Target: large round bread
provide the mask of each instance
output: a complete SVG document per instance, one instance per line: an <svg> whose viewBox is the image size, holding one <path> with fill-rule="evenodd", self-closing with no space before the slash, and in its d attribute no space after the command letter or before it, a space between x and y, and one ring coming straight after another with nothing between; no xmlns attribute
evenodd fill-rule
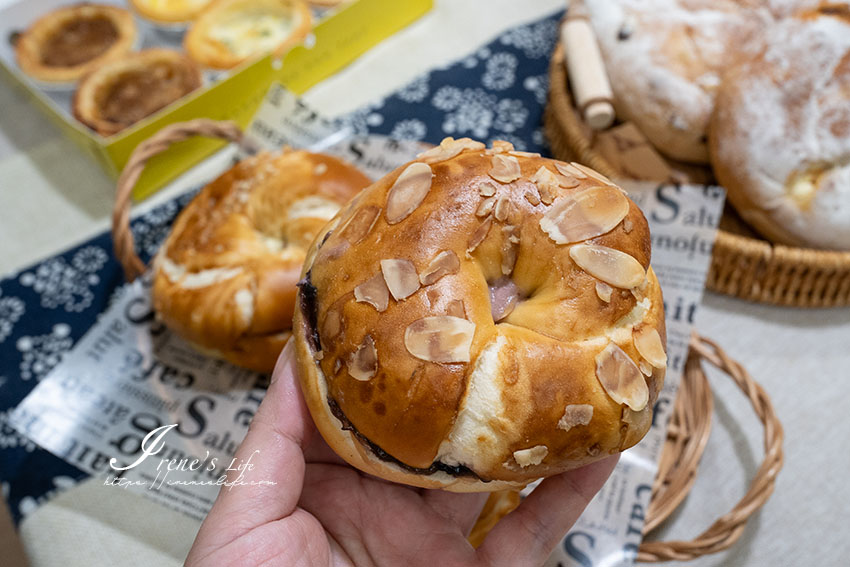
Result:
<svg viewBox="0 0 850 567"><path fill-rule="evenodd" d="M748 8L753 2L738 2L731 0L585 0L592 24L597 34L614 94L618 117L635 123L652 144L669 157L686 162L708 163L707 130L714 103L714 96L724 71L738 59L752 51L758 30L767 22L766 12Z"/></svg>
<svg viewBox="0 0 850 567"><path fill-rule="evenodd" d="M741 65L728 75L720 90L710 130L712 163L717 178L727 190L730 201L745 220L770 240L790 245L850 251L850 81L850 10L845 6L843 10L811 12L779 22L766 33L766 47L761 55Z"/></svg>
<svg viewBox="0 0 850 567"><path fill-rule="evenodd" d="M285 151L280 154L263 153L242 161L203 189L180 214L154 262L153 303L158 316L172 329L202 350L241 366L263 372L272 372L279 353L290 335L297 281L308 249L314 237L348 200L369 183L369 179L354 167L331 156L303 151Z"/></svg>
<svg viewBox="0 0 850 567"><path fill-rule="evenodd" d="M663 305L660 288L651 267L649 228L639 209L610 181L586 168L520 152L501 141L488 150L477 141L448 139L410 164L403 165L366 189L325 227L306 258L293 327L302 390L317 427L329 445L356 468L394 482L455 491L494 491L579 467L635 445L650 428L653 404L661 387L665 370Z"/></svg>

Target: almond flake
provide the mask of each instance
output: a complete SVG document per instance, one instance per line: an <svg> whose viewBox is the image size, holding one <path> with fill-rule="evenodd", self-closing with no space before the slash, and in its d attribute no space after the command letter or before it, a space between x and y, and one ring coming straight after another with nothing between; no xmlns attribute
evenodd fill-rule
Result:
<svg viewBox="0 0 850 567"><path fill-rule="evenodd" d="M408 297L418 290L420 286L419 277L412 262L404 259L387 259L380 262L384 280L392 296L398 301L402 300Z"/></svg>
<svg viewBox="0 0 850 567"><path fill-rule="evenodd" d="M500 140L494 140L492 144L492 149L487 152L493 154L497 154L514 151L514 147L512 143L506 141Z"/></svg>
<svg viewBox="0 0 850 567"><path fill-rule="evenodd" d="M441 363L464 362L470 362L470 351L475 330L475 324L465 319L447 315L426 317L410 324L405 330L404 343L409 353L415 357L425 361Z"/></svg>
<svg viewBox="0 0 850 567"><path fill-rule="evenodd" d="M386 211L386 216L388 224L396 224L411 214L424 200L431 188L433 174L429 165L419 162L414 162L407 166L397 179L387 194Z"/></svg>
<svg viewBox="0 0 850 567"><path fill-rule="evenodd" d="M615 287L626 289L632 288L642 283L646 273L642 265L633 257L621 251L603 246L578 244L571 247L569 252L571 257L578 266L593 276Z"/></svg>
<svg viewBox="0 0 850 567"><path fill-rule="evenodd" d="M574 427L581 425L588 425L592 419L594 408L591 404L572 404L566 406L564 415L558 422L558 428L567 431Z"/></svg>
<svg viewBox="0 0 850 567"><path fill-rule="evenodd" d="M587 174L583 171L576 167L574 163L555 162L555 166L558 171L565 176L570 176L579 179L587 179Z"/></svg>
<svg viewBox="0 0 850 567"><path fill-rule="evenodd" d="M376 373L378 364L376 348L372 337L367 334L363 341L356 351L350 356L348 364L348 371L351 376L357 380L362 381L369 381Z"/></svg>
<svg viewBox="0 0 850 567"><path fill-rule="evenodd" d="M547 205L551 204L557 194L559 183L554 173L544 166L541 166L530 179L534 183L538 190L542 202Z"/></svg>
<svg viewBox="0 0 850 567"><path fill-rule="evenodd" d="M649 392L644 378L638 367L630 357L618 346L614 342L610 342L596 357L596 375L608 395L618 404L625 404L635 411L640 411L647 405L649 398Z"/></svg>
<svg viewBox="0 0 850 567"><path fill-rule="evenodd" d="M528 449L518 450L513 453L514 460L523 468L540 464L548 453L548 448L544 445L538 445Z"/></svg>
<svg viewBox="0 0 850 567"><path fill-rule="evenodd" d="M571 162L570 166L571 165L578 169L586 175L604 183L609 185L614 186L614 183L608 178L602 174L593 169L576 162Z"/></svg>
<svg viewBox="0 0 850 567"><path fill-rule="evenodd" d="M483 200L476 211L476 216L481 217L485 217L491 213L496 203L496 197L490 197Z"/></svg>
<svg viewBox="0 0 850 567"><path fill-rule="evenodd" d="M613 288L604 282L598 281L595 286L597 296L603 301L609 304L611 299Z"/></svg>
<svg viewBox="0 0 850 567"><path fill-rule="evenodd" d="M364 239L371 231L381 211L379 207L372 205L366 205L355 212L340 232L341 238L353 245L358 243Z"/></svg>
<svg viewBox="0 0 850 567"><path fill-rule="evenodd" d="M512 279L507 277L502 277L489 284L489 292L492 320L497 323L509 316L516 306L520 298L520 291L518 287Z"/></svg>
<svg viewBox="0 0 850 567"><path fill-rule="evenodd" d="M495 184L490 181L484 181L479 184L478 189L480 195L486 197L490 197L494 195L497 188Z"/></svg>
<svg viewBox="0 0 850 567"><path fill-rule="evenodd" d="M502 255L501 270L503 275L510 275L513 271L517 258L519 246L519 231L517 226L506 226L502 228L504 237L502 248Z"/></svg>
<svg viewBox="0 0 850 567"><path fill-rule="evenodd" d="M419 277L420 284L427 286L434 283L446 275L456 273L460 267L460 263L456 254L450 250L446 250L434 257Z"/></svg>
<svg viewBox="0 0 850 567"><path fill-rule="evenodd" d="M335 340L342 330L342 323L340 313L335 309L330 309L326 315L322 327L321 335L324 340Z"/></svg>
<svg viewBox="0 0 850 567"><path fill-rule="evenodd" d="M492 217L487 217L471 235L468 242L467 253L472 253L481 244L488 234L492 221Z"/></svg>
<svg viewBox="0 0 850 567"><path fill-rule="evenodd" d="M488 172L491 177L497 181L504 183L509 183L520 178L521 174L520 166L516 157L497 154L492 157L490 171Z"/></svg>
<svg viewBox="0 0 850 567"><path fill-rule="evenodd" d="M576 187L581 183L578 179L571 175L565 175L558 173L556 176L559 186L567 189Z"/></svg>
<svg viewBox="0 0 850 567"><path fill-rule="evenodd" d="M495 207L494 215L496 219L501 222L507 218L511 202L507 196L501 196L497 201Z"/></svg>
<svg viewBox="0 0 850 567"><path fill-rule="evenodd" d="M624 219L623 224L624 231L628 234L632 231L633 227L633 223L631 219L627 217L627 218Z"/></svg>
<svg viewBox="0 0 850 567"><path fill-rule="evenodd" d="M652 366L647 361L641 360L638 365L640 370L642 374L648 377L652 376Z"/></svg>
<svg viewBox="0 0 850 567"><path fill-rule="evenodd" d="M528 190L525 195L526 200L533 206L537 206L541 202L539 197L537 191Z"/></svg>
<svg viewBox="0 0 850 567"><path fill-rule="evenodd" d="M579 242L605 234L615 228L629 212L629 200L616 188L608 186L599 186L590 188L561 198L541 217L539 224L542 230L557 244L564 244Z"/></svg>
<svg viewBox="0 0 850 567"><path fill-rule="evenodd" d="M354 295L357 302L367 303L373 306L378 312L382 312L387 309L389 300L389 291L383 275L378 272L375 276L354 288Z"/></svg>
<svg viewBox="0 0 850 567"><path fill-rule="evenodd" d="M633 340L635 347L638 352L648 363L657 368L666 368L667 362L667 356L665 352L663 343L657 330L649 325L640 325L633 328Z"/></svg>
<svg viewBox="0 0 850 567"><path fill-rule="evenodd" d="M463 300L456 299L449 302L446 311L447 315L448 315L464 319L466 318L466 314Z"/></svg>
<svg viewBox="0 0 850 567"><path fill-rule="evenodd" d="M341 368L343 364L343 363L341 358L337 358L334 364L333 372L335 376L337 374Z"/></svg>
<svg viewBox="0 0 850 567"><path fill-rule="evenodd" d="M541 154L536 152L532 152L513 150L508 152L511 153L509 154L519 157L541 157Z"/></svg>
<svg viewBox="0 0 850 567"><path fill-rule="evenodd" d="M466 137L455 140L453 137L446 137L441 141L439 145L424 152L419 154L417 158L422 160L426 163L435 163L448 160L458 155L464 150L480 150L486 148L485 144L470 139Z"/></svg>

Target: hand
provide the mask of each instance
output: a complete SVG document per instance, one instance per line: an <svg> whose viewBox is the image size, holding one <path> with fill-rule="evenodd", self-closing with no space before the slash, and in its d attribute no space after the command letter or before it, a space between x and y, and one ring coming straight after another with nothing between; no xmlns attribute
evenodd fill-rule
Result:
<svg viewBox="0 0 850 567"><path fill-rule="evenodd" d="M252 469L244 473L240 484L223 488L201 528L186 561L186 566L373 566L377 567L520 566L541 565L606 480L617 461L615 456L580 469L545 479L520 506L497 524L477 550L466 539L488 495L484 494L458 494L437 490L420 489L386 482L353 469L332 452L317 433L298 386L291 340L280 357L267 393L236 456L238 462L251 458ZM250 485L268 480L277 484Z"/></svg>

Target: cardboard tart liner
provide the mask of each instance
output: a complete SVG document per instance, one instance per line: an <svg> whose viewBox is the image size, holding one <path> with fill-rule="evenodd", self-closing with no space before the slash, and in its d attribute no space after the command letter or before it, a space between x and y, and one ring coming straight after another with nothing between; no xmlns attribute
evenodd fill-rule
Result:
<svg viewBox="0 0 850 567"><path fill-rule="evenodd" d="M783 464L783 430L767 394L740 364L732 359L713 341L695 334L691 340L688 358L661 455L643 530L644 535L649 534L669 517L691 490L700 460L710 435L713 398L702 362L711 364L734 380L749 399L757 416L764 426L764 459L747 492L737 505L692 541L644 541L640 546L636 560L643 562L686 560L727 549L740 537L749 518L763 506L773 491L777 475ZM243 135L237 123L199 119L168 126L138 146L131 156L118 181L112 221L114 252L130 282L147 269L136 252L130 225L130 211L132 191L148 160L176 143L198 136L222 139L239 144L243 143ZM479 544L493 526L520 503L517 494L505 491L491 495L470 536L472 543ZM607 174L593 159L586 159L585 163ZM585 152L589 152L589 143L581 137ZM559 69L563 69L563 64L554 59Z"/></svg>
<svg viewBox="0 0 850 567"><path fill-rule="evenodd" d="M725 215L718 230L706 285L713 291L757 302L794 307L833 307L850 305L850 252L827 251L774 244L752 235L740 220ZM592 141L573 103L568 84L562 47L558 45L553 54L549 70L549 95L544 115L544 130L556 158L585 164L613 179L619 176L616 168L592 148Z"/></svg>

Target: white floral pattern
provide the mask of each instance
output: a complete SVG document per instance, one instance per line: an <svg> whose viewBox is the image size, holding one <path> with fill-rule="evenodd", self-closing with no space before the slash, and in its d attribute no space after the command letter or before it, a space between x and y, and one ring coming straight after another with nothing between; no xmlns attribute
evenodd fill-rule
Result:
<svg viewBox="0 0 850 567"><path fill-rule="evenodd" d="M523 83L523 87L534 95L535 100L539 104L545 104L547 98L549 82L547 74L526 77Z"/></svg>
<svg viewBox="0 0 850 567"><path fill-rule="evenodd" d="M20 376L22 380L30 380L34 378L40 380L59 363L62 357L71 347L73 342L69 335L71 329L66 323L55 324L50 333L38 336L21 336L16 343L17 349L22 355L22 360L20 364Z"/></svg>
<svg viewBox="0 0 850 567"><path fill-rule="evenodd" d="M428 75L422 75L401 88L396 94L403 101L412 103L425 101L429 93Z"/></svg>
<svg viewBox="0 0 850 567"><path fill-rule="evenodd" d="M510 88L515 82L518 63L517 57L509 53L500 52L492 55L486 62L485 66L486 70L482 78L482 83L487 89L499 91Z"/></svg>
<svg viewBox="0 0 850 567"><path fill-rule="evenodd" d="M549 56L558 33L558 21L551 19L547 19L540 22L515 28L509 30L500 37L499 42L503 45L516 47L522 51L527 58L536 59Z"/></svg>
<svg viewBox="0 0 850 567"><path fill-rule="evenodd" d="M15 429L9 423L9 419L12 409L0 412L0 450L5 449L12 449L19 448L23 449L27 452L31 452L37 447L34 443Z"/></svg>
<svg viewBox="0 0 850 567"><path fill-rule="evenodd" d="M35 270L22 273L19 278L20 284L31 288L41 295L41 306L52 309L61 306L68 312L80 312L90 306L94 296L91 289L101 281L97 273L104 265L108 258L107 251L97 246L88 246L78 250L69 264L63 257L55 257L37 266Z"/></svg>
<svg viewBox="0 0 850 567"><path fill-rule="evenodd" d="M0 297L0 343L4 342L6 338L10 335L15 324L25 312L25 305L24 301L16 297ZM0 295L2 295L2 291L0 288Z"/></svg>
<svg viewBox="0 0 850 567"><path fill-rule="evenodd" d="M401 121L396 124L391 132L390 136L395 139L402 140L421 140L425 137L427 130L425 123L417 119L407 119Z"/></svg>

